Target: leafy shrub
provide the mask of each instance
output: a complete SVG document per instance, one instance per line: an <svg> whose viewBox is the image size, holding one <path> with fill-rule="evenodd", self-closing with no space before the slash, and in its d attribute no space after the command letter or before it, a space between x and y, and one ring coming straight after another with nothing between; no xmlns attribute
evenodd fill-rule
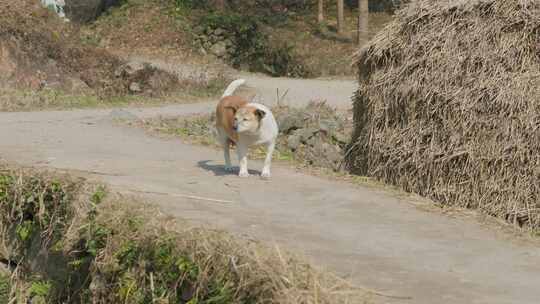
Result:
<svg viewBox="0 0 540 304"><path fill-rule="evenodd" d="M237 68L247 65L249 70L257 72L264 72L273 76L281 76L306 77L311 75L310 71L295 57L293 46L283 44L279 45L272 45L269 40L266 34L264 34L256 17L232 13L225 14L214 12L201 17L200 24L207 32L212 32L218 29L225 30L226 38L231 40L235 45L234 50L230 57L231 64Z"/></svg>
<svg viewBox="0 0 540 304"><path fill-rule="evenodd" d="M210 7L209 5L209 1L207 0L174 0L174 4L176 8L183 9L188 9L203 8L205 9Z"/></svg>
<svg viewBox="0 0 540 304"><path fill-rule="evenodd" d="M207 32L212 32L218 29L225 30L225 35L235 43L235 51L232 55L231 61L234 66L239 66L244 62L248 62L256 64L264 50L266 42L266 38L259 29L259 26L254 17L232 13L224 14L214 12L201 17L200 24L205 28Z"/></svg>
<svg viewBox="0 0 540 304"><path fill-rule="evenodd" d="M255 1L251 0L228 0L228 3L230 3L231 7L241 7L247 5L249 5L259 9L264 9L269 10L273 7L277 6L281 6L286 8L289 10L293 10L298 11L305 10L309 9L313 7L315 3L311 0L259 0Z"/></svg>
<svg viewBox="0 0 540 304"><path fill-rule="evenodd" d="M72 199L71 194L76 192L77 187L76 183L67 183L57 179L50 179L39 175L23 178L18 176L9 170L2 170L0 174L0 238L11 240L12 257L24 258L33 242L37 239L41 245L46 248L60 239L70 223L69 219L72 215L70 203Z"/></svg>
<svg viewBox="0 0 540 304"><path fill-rule="evenodd" d="M299 61L295 55L295 47L288 44L271 45L265 51L265 60L263 63L263 71L273 76L311 77L313 74L306 66Z"/></svg>

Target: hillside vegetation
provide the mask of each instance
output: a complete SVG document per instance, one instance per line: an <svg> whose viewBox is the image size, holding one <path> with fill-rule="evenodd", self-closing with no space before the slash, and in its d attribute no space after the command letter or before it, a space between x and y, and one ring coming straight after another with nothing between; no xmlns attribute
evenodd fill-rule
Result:
<svg viewBox="0 0 540 304"><path fill-rule="evenodd" d="M278 76L306 77L346 75L353 75L351 64L351 56L358 46L357 42L353 39L357 24L356 9L345 9L346 30L344 36L335 35L335 7L328 7L328 16L325 22L321 24L317 23L316 9L313 1L284 1L285 4L273 5L272 1L263 2L242 0L232 1L222 10L216 10L210 1L167 0L126 0L124 4L111 10L95 22L85 27L83 40L126 54L142 54L205 64L216 64L218 58L236 68ZM374 35L391 17L383 12L371 17L370 37Z"/></svg>
<svg viewBox="0 0 540 304"><path fill-rule="evenodd" d="M104 187L85 183L83 179L73 177L69 175L2 166L0 170L0 241L3 245L0 249L0 299L4 303L180 303L196 304L257 303L359 303L367 301L368 295L336 277L318 270L285 252L250 241L234 238L226 233L195 228L186 223L165 217L154 209L109 192Z"/></svg>

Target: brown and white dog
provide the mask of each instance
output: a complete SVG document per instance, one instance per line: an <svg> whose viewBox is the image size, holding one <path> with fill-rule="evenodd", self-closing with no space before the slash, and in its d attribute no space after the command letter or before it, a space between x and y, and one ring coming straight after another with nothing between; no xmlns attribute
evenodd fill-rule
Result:
<svg viewBox="0 0 540 304"><path fill-rule="evenodd" d="M264 105L256 103L251 103L241 97L233 95L236 90L246 82L244 79L239 79L232 82L225 91L216 109L216 122L217 136L224 149L225 168L228 172L232 170L229 151L231 144L237 145L237 152L240 166L239 177L245 177L249 176L247 164L247 160L248 148L253 145L264 145L268 148L263 168L260 176L268 179L271 175L270 170L272 158L278 132L278 126L274 117L270 110Z"/></svg>

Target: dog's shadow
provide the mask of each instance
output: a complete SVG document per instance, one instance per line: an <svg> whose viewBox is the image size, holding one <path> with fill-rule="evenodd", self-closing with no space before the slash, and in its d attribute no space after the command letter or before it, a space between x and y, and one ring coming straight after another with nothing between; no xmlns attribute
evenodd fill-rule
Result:
<svg viewBox="0 0 540 304"><path fill-rule="evenodd" d="M198 167L211 172L216 176L220 176L237 175L239 170L237 166L233 168L235 169L231 171L226 171L224 165L221 165L209 164L213 161L207 160L203 160L205 161L199 161L197 164ZM248 170L250 175L260 175L261 173L260 171L254 170Z"/></svg>

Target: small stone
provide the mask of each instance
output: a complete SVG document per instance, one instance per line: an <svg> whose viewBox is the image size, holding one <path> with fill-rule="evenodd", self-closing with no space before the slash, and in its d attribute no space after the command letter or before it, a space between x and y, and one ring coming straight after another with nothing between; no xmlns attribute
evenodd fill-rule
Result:
<svg viewBox="0 0 540 304"><path fill-rule="evenodd" d="M137 82L132 82L129 86L129 90L134 93L137 93L142 92L142 89L139 83Z"/></svg>
<svg viewBox="0 0 540 304"><path fill-rule="evenodd" d="M125 71L124 67L121 67L117 68L114 72L114 76L118 78L123 76L125 72Z"/></svg>
<svg viewBox="0 0 540 304"><path fill-rule="evenodd" d="M316 148L318 150L322 151L322 146L323 142L319 136L312 136L306 139L305 140L305 144L309 145L308 146Z"/></svg>
<svg viewBox="0 0 540 304"><path fill-rule="evenodd" d="M222 41L215 44L210 48L210 52L213 54L218 57L224 57L227 53L227 47L224 42L223 43Z"/></svg>
<svg viewBox="0 0 540 304"><path fill-rule="evenodd" d="M280 132L285 133L283 134L288 134L295 130L302 128L303 124L303 121L301 117L294 115L286 115L278 118L278 124Z"/></svg>
<svg viewBox="0 0 540 304"><path fill-rule="evenodd" d="M67 91L75 93L80 93L82 94L91 92L91 88L83 81L81 79L72 77L68 77L68 78L66 82L67 87Z"/></svg>
<svg viewBox="0 0 540 304"><path fill-rule="evenodd" d="M315 128L306 128L302 129L299 129L296 134L298 134L302 143L307 143L309 139L310 139L315 136L314 135L318 133L319 130Z"/></svg>
<svg viewBox="0 0 540 304"><path fill-rule="evenodd" d="M337 130L338 126L337 122L332 120L321 120L319 124L319 126L320 130L324 132L328 135L332 134Z"/></svg>
<svg viewBox="0 0 540 304"><path fill-rule="evenodd" d="M322 147L323 149L324 154L328 160L329 160L335 163L340 162L342 158L341 151L339 148L334 145L328 144L329 143L324 143Z"/></svg>
<svg viewBox="0 0 540 304"><path fill-rule="evenodd" d="M113 74L117 77L127 76L125 75L131 76L142 70L144 70L145 66L145 63L139 62L129 62L117 68Z"/></svg>
<svg viewBox="0 0 540 304"><path fill-rule="evenodd" d="M197 34L201 34L204 33L205 29L204 27L199 25L200 26L196 26L193 28L193 32Z"/></svg>
<svg viewBox="0 0 540 304"><path fill-rule="evenodd" d="M333 136L334 140L341 144L345 144L349 143L350 139L350 135L342 132L337 132L333 134Z"/></svg>
<svg viewBox="0 0 540 304"><path fill-rule="evenodd" d="M287 147L293 151L297 150L301 143L300 138L301 137L295 134L294 134L287 137Z"/></svg>
<svg viewBox="0 0 540 304"><path fill-rule="evenodd" d="M223 35L225 32L226 31L220 28L219 28L217 29L213 32L215 34L213 35L219 36Z"/></svg>
<svg viewBox="0 0 540 304"><path fill-rule="evenodd" d="M28 302L28 303L33 304L46 304L47 302L43 296L37 295L35 296L33 296Z"/></svg>

